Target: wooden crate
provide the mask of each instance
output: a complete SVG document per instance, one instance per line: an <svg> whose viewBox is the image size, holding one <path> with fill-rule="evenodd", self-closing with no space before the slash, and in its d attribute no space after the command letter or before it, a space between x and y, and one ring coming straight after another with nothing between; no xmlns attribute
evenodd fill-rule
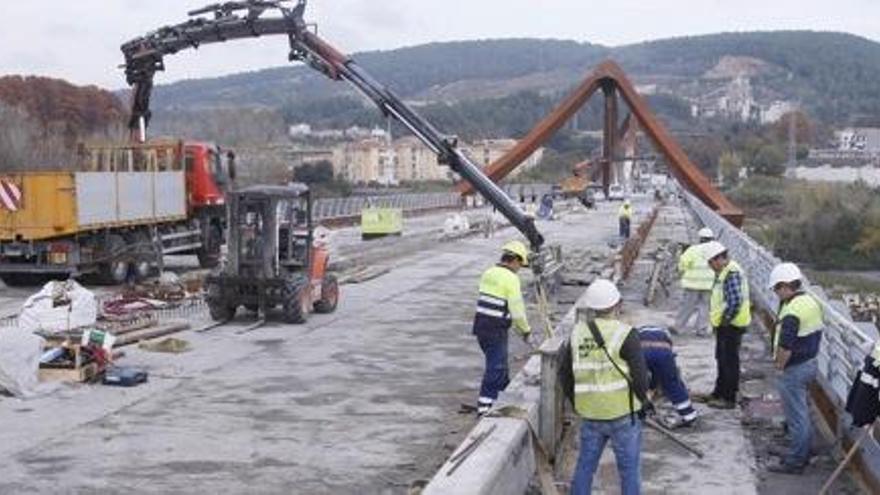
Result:
<svg viewBox="0 0 880 495"><path fill-rule="evenodd" d="M72 364L68 366L47 363L45 364L41 363L38 372L38 377L40 381L84 382L96 376L98 372L98 364L94 362L85 362L85 358L78 340L74 340L57 337L48 337L44 346L44 350L46 350L62 346L66 347L72 350L74 358Z"/></svg>

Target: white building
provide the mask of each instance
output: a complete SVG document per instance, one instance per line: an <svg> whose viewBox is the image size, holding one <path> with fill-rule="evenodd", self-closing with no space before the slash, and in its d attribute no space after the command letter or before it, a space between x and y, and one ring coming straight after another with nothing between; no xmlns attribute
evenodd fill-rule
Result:
<svg viewBox="0 0 880 495"><path fill-rule="evenodd" d="M876 153L880 152L880 128L847 128L843 130L835 132L840 150L855 151L861 151L871 153Z"/></svg>

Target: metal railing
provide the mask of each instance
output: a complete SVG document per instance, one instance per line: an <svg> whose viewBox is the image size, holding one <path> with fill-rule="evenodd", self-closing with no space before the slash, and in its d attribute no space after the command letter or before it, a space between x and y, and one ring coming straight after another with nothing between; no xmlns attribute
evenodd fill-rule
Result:
<svg viewBox="0 0 880 495"><path fill-rule="evenodd" d="M313 206L313 214L317 221L359 216L364 207L382 207L401 208L405 211L413 211L443 208L453 208L461 205L461 196L456 193L407 193L384 196L356 196L340 198L323 198L316 200Z"/></svg>

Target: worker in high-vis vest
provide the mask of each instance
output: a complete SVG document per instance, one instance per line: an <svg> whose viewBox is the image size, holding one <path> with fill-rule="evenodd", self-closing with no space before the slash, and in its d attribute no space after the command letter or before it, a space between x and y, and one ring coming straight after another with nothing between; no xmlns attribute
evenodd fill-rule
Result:
<svg viewBox="0 0 880 495"><path fill-rule="evenodd" d="M476 411L481 415L488 413L500 393L509 384L508 348L508 330L513 326L526 343L531 335L531 329L527 319L518 271L521 267L528 266L528 249L521 241L511 241L503 246L500 262L486 270L481 276L473 330L485 358L485 367Z"/></svg>
<svg viewBox="0 0 880 495"><path fill-rule="evenodd" d="M587 288L584 298L588 313L584 319L579 317L571 336L571 366L564 366L563 371L570 374L563 377L564 390L572 397L575 410L582 419L580 435L580 451L571 488L571 494L591 494L593 477L606 444L610 439L614 452L623 495L640 494L640 458L642 430L641 419L655 410L646 396L647 371L638 333L629 325L618 320L622 295L610 280L598 279Z"/></svg>
<svg viewBox="0 0 880 495"><path fill-rule="evenodd" d="M679 257L678 268L681 277L680 282L683 292L683 296L674 327L669 329L673 334L677 334L685 330L690 319L696 314L696 319L694 325L696 336L708 336L709 324L708 318L709 302L709 296L715 280L715 273L708 264L708 260L705 255L705 249L708 243L714 239L714 234L711 229L704 227L698 231L699 242L687 248Z"/></svg>
<svg viewBox="0 0 880 495"><path fill-rule="evenodd" d="M711 407L721 409L734 409L740 378L740 349L743 335L751 322L749 287L746 274L739 264L730 258L726 247L717 241L710 241L705 248L705 254L711 267L716 274L711 294L709 307L710 321L715 337L715 351L717 375L713 391L709 395L693 396L693 400L703 400Z"/></svg>
<svg viewBox="0 0 880 495"><path fill-rule="evenodd" d="M619 223L619 236L624 239L628 239L630 236L630 227L633 214L633 210L629 199L625 199L618 211Z"/></svg>
<svg viewBox="0 0 880 495"><path fill-rule="evenodd" d="M824 325L822 307L816 299L805 292L804 279L800 270L794 263L780 263L771 272L768 285L778 297L780 304L777 315L772 348L777 369L782 370L778 386L791 443L787 453L778 464L769 466L769 471L791 474L801 474L808 463L813 434L808 399L808 388L817 376L817 361Z"/></svg>

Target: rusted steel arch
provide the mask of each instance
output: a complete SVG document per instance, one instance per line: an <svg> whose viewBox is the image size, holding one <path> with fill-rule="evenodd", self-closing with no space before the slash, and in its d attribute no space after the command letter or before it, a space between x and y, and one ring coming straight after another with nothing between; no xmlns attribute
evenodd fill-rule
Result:
<svg viewBox="0 0 880 495"><path fill-rule="evenodd" d="M612 84L627 104L638 125L651 139L658 151L665 157L672 172L685 187L735 225L742 226L743 212L724 196L694 164L653 113L621 69L614 61L606 60L594 69L585 80L508 152L485 169L485 174L496 182L504 178L544 143L577 111L583 106L596 91L604 85ZM463 180L456 187L461 194L471 194L472 186Z"/></svg>

